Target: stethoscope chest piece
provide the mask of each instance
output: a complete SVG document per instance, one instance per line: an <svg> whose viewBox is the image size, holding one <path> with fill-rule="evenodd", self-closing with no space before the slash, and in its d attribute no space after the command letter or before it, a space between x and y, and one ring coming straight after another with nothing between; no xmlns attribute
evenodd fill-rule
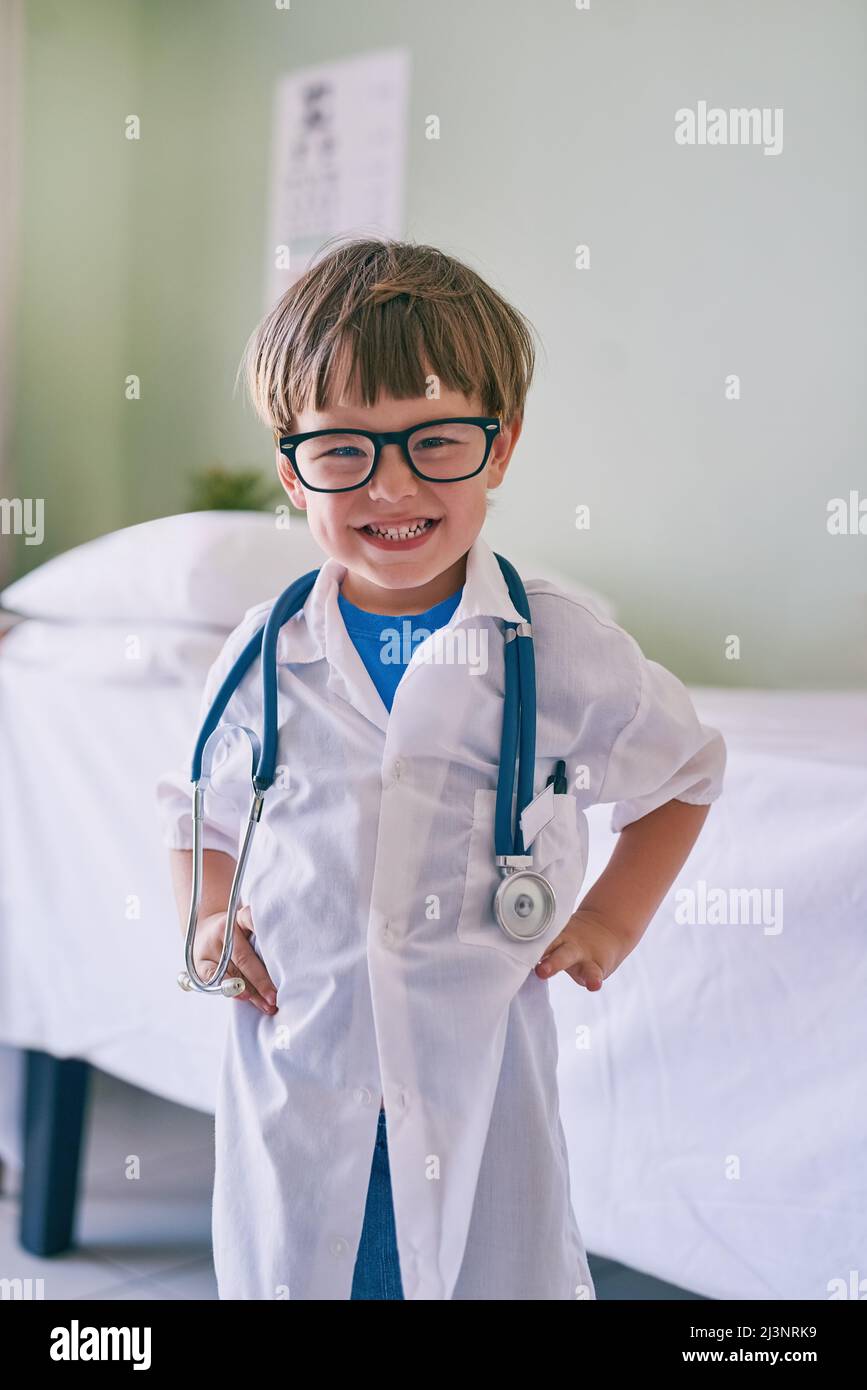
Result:
<svg viewBox="0 0 867 1390"><path fill-rule="evenodd" d="M531 870L522 870L507 874L497 889L494 900L494 911L498 922L504 932L513 939L521 941L533 940L544 934L551 924L556 908L556 899L552 886L542 874Z"/></svg>

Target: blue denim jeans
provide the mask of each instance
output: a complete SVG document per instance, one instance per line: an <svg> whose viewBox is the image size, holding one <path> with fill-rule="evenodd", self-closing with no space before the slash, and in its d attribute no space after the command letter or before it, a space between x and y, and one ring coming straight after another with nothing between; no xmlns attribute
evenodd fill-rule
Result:
<svg viewBox="0 0 867 1390"><path fill-rule="evenodd" d="M354 1270L351 1299L368 1300L402 1300L404 1296L399 1266L387 1147L385 1111L380 1109L361 1239Z"/></svg>

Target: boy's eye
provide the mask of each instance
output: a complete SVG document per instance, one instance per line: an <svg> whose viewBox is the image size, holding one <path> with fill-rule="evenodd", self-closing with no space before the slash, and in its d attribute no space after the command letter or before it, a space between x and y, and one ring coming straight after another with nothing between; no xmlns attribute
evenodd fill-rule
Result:
<svg viewBox="0 0 867 1390"><path fill-rule="evenodd" d="M332 438L310 441L307 449L302 451L309 456L318 459L351 459L368 456L368 452L358 440Z"/></svg>

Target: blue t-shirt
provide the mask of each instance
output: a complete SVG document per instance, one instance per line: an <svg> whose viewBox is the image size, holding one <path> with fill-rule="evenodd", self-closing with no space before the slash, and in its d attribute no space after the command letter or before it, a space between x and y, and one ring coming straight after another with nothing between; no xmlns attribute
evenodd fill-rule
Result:
<svg viewBox="0 0 867 1390"><path fill-rule="evenodd" d="M338 602L345 625L389 713L396 689L416 646L435 630L446 625L459 605L463 588L421 614L384 615L367 612L355 606L338 591Z"/></svg>

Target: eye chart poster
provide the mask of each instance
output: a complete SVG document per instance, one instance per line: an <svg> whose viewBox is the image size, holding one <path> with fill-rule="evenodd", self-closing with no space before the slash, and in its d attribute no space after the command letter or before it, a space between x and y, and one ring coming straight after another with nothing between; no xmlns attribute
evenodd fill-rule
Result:
<svg viewBox="0 0 867 1390"><path fill-rule="evenodd" d="M290 73L278 83L274 105L265 298L268 309L302 273L325 238L338 234L403 236L404 225L404 173L407 138L410 55L407 49L379 51Z"/></svg>

